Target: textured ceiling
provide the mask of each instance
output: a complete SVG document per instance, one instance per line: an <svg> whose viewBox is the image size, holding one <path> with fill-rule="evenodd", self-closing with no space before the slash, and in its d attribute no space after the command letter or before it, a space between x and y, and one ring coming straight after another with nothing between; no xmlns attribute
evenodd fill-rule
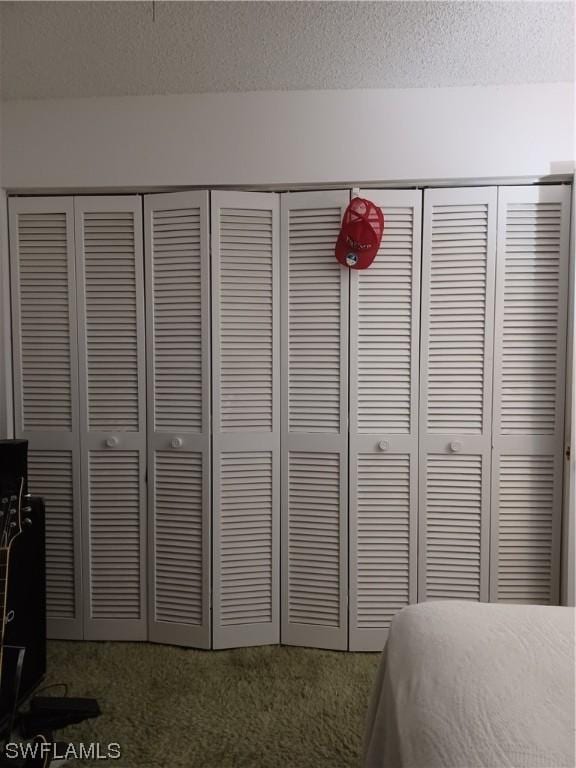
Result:
<svg viewBox="0 0 576 768"><path fill-rule="evenodd" d="M5 99L274 90L399 88L572 81L574 70L574 6L572 2L480 2L113 2L0 2L2 87Z"/></svg>

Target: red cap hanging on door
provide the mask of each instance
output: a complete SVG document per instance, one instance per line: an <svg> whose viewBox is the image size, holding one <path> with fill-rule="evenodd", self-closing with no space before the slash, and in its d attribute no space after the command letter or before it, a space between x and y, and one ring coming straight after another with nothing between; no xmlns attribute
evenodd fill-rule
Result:
<svg viewBox="0 0 576 768"><path fill-rule="evenodd" d="M344 214L340 231L336 245L336 258L343 265L353 269L364 269L370 266L376 255L382 238L384 227L384 217L381 209L369 200L356 197L349 204Z"/></svg>

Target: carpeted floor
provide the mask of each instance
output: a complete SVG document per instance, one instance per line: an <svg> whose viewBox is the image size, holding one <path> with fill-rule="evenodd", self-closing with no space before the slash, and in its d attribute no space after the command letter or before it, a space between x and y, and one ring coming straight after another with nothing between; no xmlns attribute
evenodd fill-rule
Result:
<svg viewBox="0 0 576 768"><path fill-rule="evenodd" d="M358 766L367 703L379 658L378 654L353 654L284 647L267 647L215 652L205 652L151 644L50 642L48 652L48 674L46 683L67 682L70 696L97 697L104 715L58 732L57 737L73 743L99 741L104 750L110 741L121 744L122 756L117 760L72 762L84 766L108 765L126 768L350 768ZM60 696L59 689L45 692Z"/></svg>

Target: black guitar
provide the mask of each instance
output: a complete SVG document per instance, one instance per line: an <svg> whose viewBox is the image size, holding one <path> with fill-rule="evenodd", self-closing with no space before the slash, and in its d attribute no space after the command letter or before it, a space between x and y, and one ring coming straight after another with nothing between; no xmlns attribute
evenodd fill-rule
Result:
<svg viewBox="0 0 576 768"><path fill-rule="evenodd" d="M10 612L7 612L7 603L10 551L13 542L22 532L24 526L29 525L31 521L22 515L32 511L28 506L23 507L24 478L21 478L17 487L12 493L4 494L0 497L0 640L0 686L2 682L3 654L4 646L5 628L10 618ZM31 744L25 745L27 756L23 764L27 768L48 768L51 761L51 750L41 745L50 743L45 734L37 734Z"/></svg>
<svg viewBox="0 0 576 768"><path fill-rule="evenodd" d="M22 531L22 508L24 480L21 478L17 492L9 495L3 495L0 499L0 619L1 623L0 630L0 684L1 682L5 629L7 621L7 613L6 608L8 584L8 575L10 551L12 543ZM30 508L26 507L24 512L29 512Z"/></svg>

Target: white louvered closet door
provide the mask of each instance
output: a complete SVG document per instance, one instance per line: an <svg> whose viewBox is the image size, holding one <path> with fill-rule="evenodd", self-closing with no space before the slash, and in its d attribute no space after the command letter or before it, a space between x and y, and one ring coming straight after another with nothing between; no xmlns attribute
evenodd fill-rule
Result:
<svg viewBox="0 0 576 768"><path fill-rule="evenodd" d="M73 205L72 197L47 198L16 198L10 200L10 237L14 367L15 436L29 440L29 487L32 494L44 496L46 503L46 577L48 634L50 638L82 639L80 536L80 487L77 354Z"/></svg>
<svg viewBox="0 0 576 768"><path fill-rule="evenodd" d="M383 240L375 260L368 270L351 270L350 313L350 650L376 651L383 649L391 619L403 607L416 601L418 469L419 321L422 191L368 190L359 192L382 208L385 223Z"/></svg>
<svg viewBox="0 0 576 768"><path fill-rule="evenodd" d="M148 402L148 526L150 560L149 589L149 640L203 648L210 648L210 484L210 281L208 192L189 191L145 196L145 227Z"/></svg>
<svg viewBox="0 0 576 768"><path fill-rule="evenodd" d="M348 460L348 329L349 271L336 261L334 251L343 213L350 199L349 191L288 193L281 195L282 335L282 643L343 650L347 648L348 530L347 490Z"/></svg>
<svg viewBox="0 0 576 768"><path fill-rule="evenodd" d="M558 603L564 418L564 399L569 248L570 187L565 186L499 188L498 243L496 295L492 491L491 600L505 602Z"/></svg>
<svg viewBox="0 0 576 768"><path fill-rule="evenodd" d="M468 600L488 600L492 371L497 189L492 187L426 190L424 198L423 232L420 409L419 574L419 600L456 598Z"/></svg>
<svg viewBox="0 0 576 768"><path fill-rule="evenodd" d="M279 225L278 196L270 193L212 192L211 196L212 290L213 472L213 647L220 648L277 643L279 639L279 456L280 439L279 406Z"/></svg>
<svg viewBox="0 0 576 768"><path fill-rule="evenodd" d="M141 199L137 196L75 197L75 233L77 265L79 332L80 419L82 457L85 629L85 639L134 640L147 639L145 592L146 584L145 456L146 442L145 417L144 308Z"/></svg>

